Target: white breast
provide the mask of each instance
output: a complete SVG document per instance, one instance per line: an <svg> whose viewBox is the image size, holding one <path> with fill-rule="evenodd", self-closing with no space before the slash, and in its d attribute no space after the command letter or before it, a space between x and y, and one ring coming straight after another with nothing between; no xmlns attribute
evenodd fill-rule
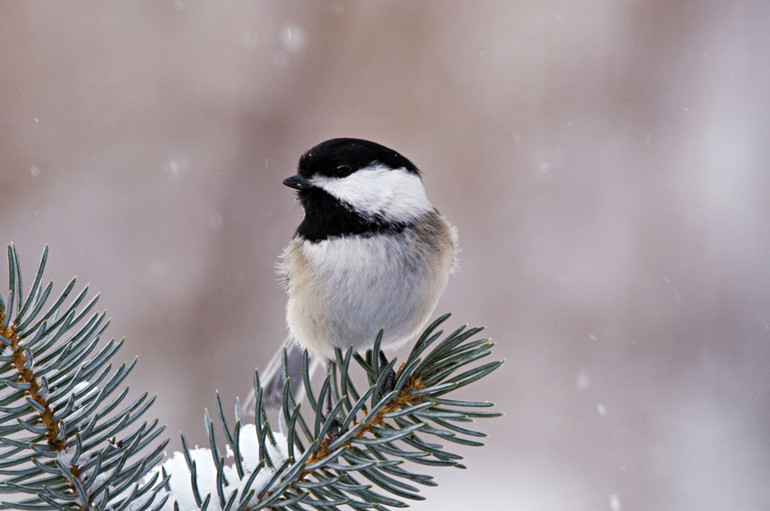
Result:
<svg viewBox="0 0 770 511"><path fill-rule="evenodd" d="M318 356L332 358L334 346L345 350L352 345L359 351L371 347L379 330L384 328L383 347L396 347L414 336L427 322L446 283L454 257L454 230L439 214L432 213L429 228L408 229L398 234L333 238L314 243L296 237L285 250L280 270L288 277L289 297L287 308L287 323L292 334L299 344Z"/></svg>

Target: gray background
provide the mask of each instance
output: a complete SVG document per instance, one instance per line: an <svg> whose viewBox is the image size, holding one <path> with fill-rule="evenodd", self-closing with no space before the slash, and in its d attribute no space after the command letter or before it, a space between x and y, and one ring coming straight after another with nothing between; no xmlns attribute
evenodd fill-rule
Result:
<svg viewBox="0 0 770 511"><path fill-rule="evenodd" d="M180 429L195 443L205 443L202 408L213 408L215 388L229 405L249 387L254 368L263 366L284 336L284 297L272 267L302 213L281 180L294 172L299 153L334 135L369 138L399 150L423 169L430 199L458 226L462 243L461 270L454 276L436 312L454 311L450 325L486 325L506 363L498 373L464 392L465 397L494 400L507 415L479 426L490 433L486 448L466 450L468 470L435 471L439 483L415 509L612 510L765 510L770 508L770 185L769 160L770 4L763 2L590 0L583 2L549 0L518 2L147 2L1 2L0 8L0 242L16 242L30 273L45 242L51 246L49 274L60 290L72 274L102 293L101 305L114 317L109 335L128 338L121 357L140 356L130 386L159 393L154 411L168 427L177 449Z"/></svg>

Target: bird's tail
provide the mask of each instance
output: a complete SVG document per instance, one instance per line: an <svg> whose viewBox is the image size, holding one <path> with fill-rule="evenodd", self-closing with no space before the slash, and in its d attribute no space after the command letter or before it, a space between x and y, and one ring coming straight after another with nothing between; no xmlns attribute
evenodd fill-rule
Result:
<svg viewBox="0 0 770 511"><path fill-rule="evenodd" d="M299 402L304 398L303 369L303 349L289 337L269 362L264 371L260 371L260 382L263 388L262 401L264 407L268 410L276 410L282 405L285 380L282 373L282 361L284 350L286 351L287 365L287 374L289 378L291 390L295 400ZM250 416L255 413L256 398L253 386L245 402L245 409ZM320 364L320 359L310 356L309 370L311 378L316 369Z"/></svg>

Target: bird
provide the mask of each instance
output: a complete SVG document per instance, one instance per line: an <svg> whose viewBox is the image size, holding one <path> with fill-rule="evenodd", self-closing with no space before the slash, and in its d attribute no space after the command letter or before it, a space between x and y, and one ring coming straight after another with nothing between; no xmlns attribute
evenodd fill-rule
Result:
<svg viewBox="0 0 770 511"><path fill-rule="evenodd" d="M392 350L403 345L422 331L430 318L456 264L457 230L428 200L419 169L411 161L394 150L374 142L353 138L334 138L315 145L300 157L296 174L283 180L283 184L293 189L304 210L304 215L293 237L279 258L277 271L287 290L286 323L289 335L285 342L287 372L294 395L302 393L303 350L307 350L315 366L334 358L335 348L345 350L352 346L357 353L373 348L377 334L382 330L381 349ZM285 381L281 366L284 350L280 349L262 374L263 402L266 408L278 408L282 402Z"/></svg>

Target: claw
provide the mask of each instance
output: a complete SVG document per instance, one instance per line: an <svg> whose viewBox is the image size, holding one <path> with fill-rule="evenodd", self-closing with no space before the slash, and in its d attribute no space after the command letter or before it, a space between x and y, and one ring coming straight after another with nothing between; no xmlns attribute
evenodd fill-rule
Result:
<svg viewBox="0 0 770 511"><path fill-rule="evenodd" d="M383 389L383 394L386 394L392 391L395 387L396 375L395 371L391 368L385 378ZM380 350L378 355L379 355L380 368L381 370L388 365L388 361L383 352Z"/></svg>
<svg viewBox="0 0 770 511"><path fill-rule="evenodd" d="M332 420L332 424L329 429L327 435L332 442L336 440L339 436L342 426L342 422L339 418L335 416ZM332 411L332 407L331 392L326 393L326 404L325 417L327 421Z"/></svg>

